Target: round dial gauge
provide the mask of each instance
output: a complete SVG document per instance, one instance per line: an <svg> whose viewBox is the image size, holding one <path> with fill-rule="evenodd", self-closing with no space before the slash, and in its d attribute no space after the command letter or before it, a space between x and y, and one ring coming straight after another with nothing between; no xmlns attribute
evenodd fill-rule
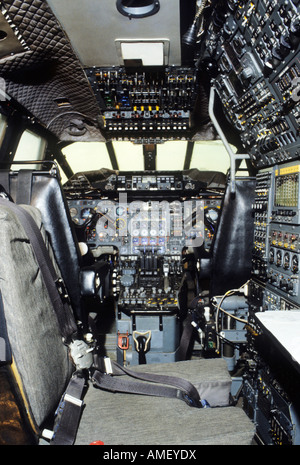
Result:
<svg viewBox="0 0 300 465"><path fill-rule="evenodd" d="M219 215L218 216L218 212L217 210L213 208L209 208L206 212L206 216L208 220L213 222L214 224L217 220Z"/></svg>
<svg viewBox="0 0 300 465"><path fill-rule="evenodd" d="M94 211L94 209L92 208L85 208L81 210L81 218L85 220L89 218L93 215Z"/></svg>
<svg viewBox="0 0 300 465"><path fill-rule="evenodd" d="M75 207L71 207L70 210L70 214L73 219L78 213L78 211Z"/></svg>

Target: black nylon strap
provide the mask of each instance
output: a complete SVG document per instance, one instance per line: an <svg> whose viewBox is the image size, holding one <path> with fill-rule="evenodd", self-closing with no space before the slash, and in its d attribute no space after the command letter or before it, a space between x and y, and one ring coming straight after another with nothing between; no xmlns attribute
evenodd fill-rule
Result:
<svg viewBox="0 0 300 465"><path fill-rule="evenodd" d="M85 378L79 373L75 373L71 379L57 411L57 420L54 429L54 433L49 445L73 445L74 443L84 404L81 399L85 386Z"/></svg>
<svg viewBox="0 0 300 465"><path fill-rule="evenodd" d="M143 336L139 336L138 338L137 336L138 350L139 348L138 353L139 365L146 364L146 360L145 343L145 337Z"/></svg>
<svg viewBox="0 0 300 465"><path fill-rule="evenodd" d="M160 397L164 397L175 398L183 400L185 395L180 389L173 388L168 386L161 386L136 382L131 382L118 377L107 375L96 370L92 378L93 385L103 389L112 392L118 392L151 396Z"/></svg>
<svg viewBox="0 0 300 465"><path fill-rule="evenodd" d="M32 170L28 170L20 169L18 175L17 185L16 202L18 204L23 204L30 205L32 186L32 178L33 172Z"/></svg>
<svg viewBox="0 0 300 465"><path fill-rule="evenodd" d="M114 392L123 392L140 394L164 397L178 398L185 401L190 405L198 407L202 406L198 390L195 387L192 383L182 378L173 376L137 372L124 367L111 360L111 364L113 371L112 375L103 373L99 370L96 369L91 380L99 387ZM122 380L121 375L128 375L136 379L147 382L148 383L133 383L127 380ZM101 361L96 364L97 368L101 366ZM151 383L158 384L160 386L156 386Z"/></svg>
<svg viewBox="0 0 300 465"><path fill-rule="evenodd" d="M200 400L199 392L198 391L193 384L186 380L178 377L166 375L162 375L151 373L142 373L131 370L125 367L120 366L116 362L112 361L112 366L116 368L117 370L122 371L126 374L137 379L154 383L165 384L175 387L184 391L187 395L196 400Z"/></svg>
<svg viewBox="0 0 300 465"><path fill-rule="evenodd" d="M187 359L187 355L192 342L195 329L192 325L193 317L190 313L186 318L184 323L185 323L180 341L180 343L178 353L178 359L182 361Z"/></svg>
<svg viewBox="0 0 300 465"><path fill-rule="evenodd" d="M11 202L0 198L0 205L4 206L12 210L17 216L23 226L33 248L36 258L41 270L44 280L46 286L54 309L58 320L60 330L62 335L66 341L77 331L77 327L69 306L67 303L64 304L58 291L56 283L58 279L57 275L40 231L32 216L24 209Z"/></svg>

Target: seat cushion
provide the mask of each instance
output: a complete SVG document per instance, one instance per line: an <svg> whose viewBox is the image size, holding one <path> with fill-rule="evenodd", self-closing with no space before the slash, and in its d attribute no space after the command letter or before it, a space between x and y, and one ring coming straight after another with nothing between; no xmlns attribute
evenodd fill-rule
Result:
<svg viewBox="0 0 300 465"><path fill-rule="evenodd" d="M192 382L199 391L201 398L207 400L213 408L198 409L190 407L179 399L160 398L132 394L112 393L90 386L85 397L85 405L75 444L86 445L94 441L103 441L105 445L152 445L225 444L250 444L254 434L254 427L242 409L235 407L228 407L231 382L226 363L221 359L205 359L162 364L140 365L132 368L133 370L179 376Z"/></svg>
<svg viewBox="0 0 300 465"><path fill-rule="evenodd" d="M95 441L101 441L106 445L241 445L250 445L254 434L254 426L243 410L237 407L222 407L199 409L190 407L181 400L137 395L114 393L107 392L90 386L85 398L86 405L80 423L75 445L87 445Z"/></svg>

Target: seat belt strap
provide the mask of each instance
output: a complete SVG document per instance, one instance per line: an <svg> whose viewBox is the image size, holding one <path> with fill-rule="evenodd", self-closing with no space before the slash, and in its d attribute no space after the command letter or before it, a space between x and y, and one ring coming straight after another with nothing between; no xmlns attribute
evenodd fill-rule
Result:
<svg viewBox="0 0 300 465"><path fill-rule="evenodd" d="M81 417L82 412L84 405L82 398L86 382L85 378L80 372L76 372L71 379L58 407L56 413L56 418L52 437L50 441L50 445L73 445L75 441L76 435Z"/></svg>
<svg viewBox="0 0 300 465"><path fill-rule="evenodd" d="M132 336L135 343L135 347L137 352L138 352L139 365L145 364L147 363L146 358L146 353L149 349L150 342L151 338L151 331L142 332L136 331L134 331Z"/></svg>
<svg viewBox="0 0 300 465"><path fill-rule="evenodd" d="M118 377L107 375L96 370L92 377L92 381L95 387L99 387L101 389L116 393L117 392L122 393L135 394L159 397L177 398L186 401L190 405L196 406L200 407L200 405L196 405L193 399L190 399L187 394L179 389L174 388L167 386L162 386L144 383L126 381Z"/></svg>
<svg viewBox="0 0 300 465"><path fill-rule="evenodd" d="M187 360L187 355L189 351L191 345L194 339L194 333L195 329L193 325L192 326L193 318L192 314L188 314L184 322L184 326L180 341L178 352L178 358L180 361Z"/></svg>
<svg viewBox="0 0 300 465"><path fill-rule="evenodd" d="M32 183L33 171L31 170L21 169L18 173L17 185L16 202L18 204L23 204L30 205L31 196L32 188Z"/></svg>
<svg viewBox="0 0 300 465"><path fill-rule="evenodd" d="M76 323L71 312L70 307L67 302L62 302L62 297L58 290L58 285L61 285L61 280L58 278L41 233L35 221L28 211L13 203L0 198L0 205L10 208L18 217L30 241L45 282L51 301L57 317L61 333L66 342L76 333L77 329Z"/></svg>
<svg viewBox="0 0 300 465"><path fill-rule="evenodd" d="M200 400L199 392L192 383L182 378L168 375L162 375L153 373L143 372L137 372L129 369L120 365L113 361L112 360L112 365L115 369L135 378L152 383L165 384L178 388L185 392L190 397L196 401L196 402Z"/></svg>
<svg viewBox="0 0 300 465"><path fill-rule="evenodd" d="M182 378L173 376L163 375L152 373L137 372L124 367L111 360L111 374L106 374L103 369L103 359L99 358L96 362L96 369L92 377L92 381L97 387L115 392L123 392L164 397L178 398L185 401L188 405L196 407L202 407L203 405L198 391L192 383ZM121 375L128 375L145 383L133 383L127 380L122 380Z"/></svg>

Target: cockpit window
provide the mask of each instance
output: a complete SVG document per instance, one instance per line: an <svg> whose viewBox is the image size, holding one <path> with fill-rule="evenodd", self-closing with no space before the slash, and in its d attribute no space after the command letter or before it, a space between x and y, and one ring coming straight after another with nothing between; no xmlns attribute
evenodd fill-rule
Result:
<svg viewBox="0 0 300 465"><path fill-rule="evenodd" d="M196 168L201 171L206 170L223 172L225 175L229 169L230 165L230 159L228 154L221 140L216 140L214 141L200 141L195 143L191 159L190 168ZM232 148L235 153L236 149L232 146Z"/></svg>
<svg viewBox="0 0 300 465"><path fill-rule="evenodd" d="M170 141L165 143L157 145L157 169L162 171L167 170L182 170L184 166L184 162L186 153L187 141Z"/></svg>
<svg viewBox="0 0 300 465"><path fill-rule="evenodd" d="M3 139L7 125L6 117L4 115L0 114L0 146L2 143Z"/></svg>
<svg viewBox="0 0 300 465"><path fill-rule="evenodd" d="M104 167L112 170L112 164L110 160L109 154L105 143L99 142L75 142L63 148L62 152L65 157L67 162L74 173L85 171L89 171L96 170L100 169ZM61 174L63 182L66 178L62 172Z"/></svg>
<svg viewBox="0 0 300 465"><path fill-rule="evenodd" d="M186 168L196 168L202 171L220 171L226 174L230 165L229 157L222 141L215 140L213 141L197 141L193 145L190 161L187 167L187 141L169 141L156 145L156 170L160 171L177 170L182 170ZM114 169L108 146L103 142L75 142L63 148L62 152L65 157L67 162L74 173L85 171L99 170L101 168ZM127 141L114 141L112 147L116 163L120 171L143 171L145 168L144 164L143 145L134 143ZM64 174L62 173L63 180L66 180Z"/></svg>
<svg viewBox="0 0 300 465"><path fill-rule="evenodd" d="M45 139L34 133L28 130L25 130L22 135L19 142L14 158L14 162L19 162L38 161L43 160L46 147L46 143ZM14 164L13 167L15 169L20 169L25 168L24 164ZM34 164L30 166L33 169L38 169L42 166L38 164Z"/></svg>
<svg viewBox="0 0 300 465"><path fill-rule="evenodd" d="M144 170L143 146L139 144L134 144L130 142L124 141L120 141L118 142L114 142L113 145L115 152L118 165L120 171L137 171Z"/></svg>

